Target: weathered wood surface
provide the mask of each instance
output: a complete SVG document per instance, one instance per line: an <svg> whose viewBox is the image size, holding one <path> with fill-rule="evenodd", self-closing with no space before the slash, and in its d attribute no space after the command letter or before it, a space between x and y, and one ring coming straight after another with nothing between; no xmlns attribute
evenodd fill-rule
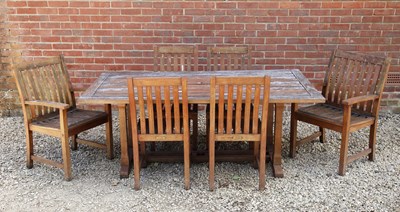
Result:
<svg viewBox="0 0 400 212"><path fill-rule="evenodd" d="M106 125L106 144L99 144L95 142L83 141L83 143L102 148L107 150L107 158L113 158L111 113L111 105L106 106L106 112L82 110L76 108L74 95L67 70L62 55L59 57L54 57L32 62L24 62L12 65L12 69L16 80L24 115L24 120L26 133L27 163L27 168L32 168L34 161L43 163L64 169L64 178L69 181L72 177L71 170L71 163L69 142L69 137L72 137L73 143L73 149L76 149L77 135L81 132L105 123ZM62 163L47 159L37 155L34 151L33 132L44 134L60 138L62 149Z"/></svg>
<svg viewBox="0 0 400 212"><path fill-rule="evenodd" d="M210 83L211 76L225 76L229 77L234 76L264 76L266 75L271 77L271 86L270 103L318 103L325 102L325 98L310 83L299 70L295 69L290 70L255 70L233 71L209 71L175 72L161 72L143 71L121 72L110 72L104 73L78 98L78 103L83 104L128 104L128 94L127 79L131 77L137 78L148 77L157 77L165 79L169 77L188 77L188 98L189 103L209 103Z"/></svg>
<svg viewBox="0 0 400 212"><path fill-rule="evenodd" d="M298 109L296 103L292 104L291 136L290 141L291 144L290 153L291 158L296 155L296 148L302 144L313 140L316 136L320 136L320 141L324 142L324 128L340 132L342 136L339 165L339 174L344 175L348 164L358 158L368 155L370 160L374 160L374 156L376 147L376 133L380 101L390 65L390 58L347 52L337 49L332 54L328 69L326 73L322 90L322 94L326 99L326 103L322 104L318 104ZM369 148L348 157L349 144L348 139L350 133L366 127L370 127ZM319 132L297 141L297 120L319 126Z"/></svg>

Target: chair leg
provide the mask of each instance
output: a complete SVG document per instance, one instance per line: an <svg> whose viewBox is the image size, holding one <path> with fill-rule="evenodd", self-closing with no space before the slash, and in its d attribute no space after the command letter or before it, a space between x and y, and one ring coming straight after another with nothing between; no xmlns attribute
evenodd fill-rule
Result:
<svg viewBox="0 0 400 212"><path fill-rule="evenodd" d="M319 130L321 134L320 138L320 142L323 143L327 142L326 141L325 136L325 129L321 127L319 127Z"/></svg>
<svg viewBox="0 0 400 212"><path fill-rule="evenodd" d="M26 165L28 169L31 169L33 166L33 161L31 156L33 155L33 138L32 131L31 131L28 129L26 129L26 143L27 153L26 151L27 160Z"/></svg>
<svg viewBox="0 0 400 212"><path fill-rule="evenodd" d="M198 146L198 115L197 113L192 117L193 125L192 123L193 129L193 133L192 137L193 135L192 141L193 145L192 147L194 151L196 151Z"/></svg>
<svg viewBox="0 0 400 212"><path fill-rule="evenodd" d="M348 147L349 131L347 130L343 130L342 134L342 138L340 152L339 171L338 169L339 175L344 176L346 171L347 166L348 154Z"/></svg>
<svg viewBox="0 0 400 212"><path fill-rule="evenodd" d="M184 138L184 179L185 189L188 190L190 189L190 138L189 140L190 135L188 135L188 136Z"/></svg>
<svg viewBox="0 0 400 212"><path fill-rule="evenodd" d="M147 166L146 151L146 143L144 142L140 142L139 149L140 147L140 156L142 156L141 166L142 168L146 168ZM153 142L149 143L151 144L155 143Z"/></svg>
<svg viewBox="0 0 400 212"><path fill-rule="evenodd" d="M110 104L106 104L105 107L105 112L107 113L108 117L108 121L109 122L105 123L106 133L106 138L107 158L111 160L112 159L114 158L113 145L113 141L112 124L112 113L111 106Z"/></svg>
<svg viewBox="0 0 400 212"><path fill-rule="evenodd" d="M258 167L259 169L259 165L257 161L257 158L260 157L260 142L251 142L249 143L253 145L248 145L253 147L254 162L253 160L253 168L257 169ZM260 163L262 163L261 159L259 162ZM265 159L264 162L265 164Z"/></svg>
<svg viewBox="0 0 400 212"><path fill-rule="evenodd" d="M209 187L210 191L214 191L215 187L214 182L215 178L214 174L215 168L215 140L210 138L209 141Z"/></svg>
<svg viewBox="0 0 400 212"><path fill-rule="evenodd" d="M265 175L266 169L265 171L266 149L266 141L261 141L260 148L260 155L259 172L259 190L262 191L265 189L265 183L266 179Z"/></svg>
<svg viewBox="0 0 400 212"><path fill-rule="evenodd" d="M72 136L72 144L71 149L75 151L76 149L77 151L78 145L77 140L78 136L77 135L73 135L75 136Z"/></svg>
<svg viewBox="0 0 400 212"><path fill-rule="evenodd" d="M290 131L290 151L289 155L292 159L293 158L296 156L297 142L296 143L297 137L297 125L298 121L295 118L294 114L298 107L298 105L296 104L292 104L291 109L291 114Z"/></svg>
<svg viewBox="0 0 400 212"><path fill-rule="evenodd" d="M137 140L137 139L133 141L133 150L134 174L134 188L135 190L139 190L140 188L140 169L139 152L139 144Z"/></svg>
<svg viewBox="0 0 400 212"><path fill-rule="evenodd" d="M62 149L62 154L64 170L64 178L66 181L70 181L72 179L71 168L71 164L70 149L68 141L69 141L67 134L61 137Z"/></svg>
<svg viewBox="0 0 400 212"><path fill-rule="evenodd" d="M377 123L375 122L374 124L370 126L369 143L369 148L371 149L371 153L369 155L369 159L370 161L374 161L375 159L376 143L376 135L377 127Z"/></svg>

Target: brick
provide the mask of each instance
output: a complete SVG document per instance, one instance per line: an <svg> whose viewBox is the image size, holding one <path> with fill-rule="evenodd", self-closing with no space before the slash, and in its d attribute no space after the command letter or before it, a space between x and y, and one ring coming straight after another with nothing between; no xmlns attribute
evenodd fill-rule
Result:
<svg viewBox="0 0 400 212"><path fill-rule="evenodd" d="M28 7L46 7L48 6L47 1L28 1Z"/></svg>
<svg viewBox="0 0 400 212"><path fill-rule="evenodd" d="M61 41L64 42L74 42L76 43L81 42L81 38L79 37L61 37Z"/></svg>
<svg viewBox="0 0 400 212"><path fill-rule="evenodd" d="M162 9L162 15L183 15L183 9Z"/></svg>
<svg viewBox="0 0 400 212"><path fill-rule="evenodd" d="M110 8L112 9L99 9L100 16L101 15L121 15L121 9L114 9Z"/></svg>
<svg viewBox="0 0 400 212"><path fill-rule="evenodd" d="M29 15L29 20L32 21L39 21L43 22L45 21L49 21L49 16L47 15Z"/></svg>
<svg viewBox="0 0 400 212"><path fill-rule="evenodd" d="M278 17L278 23L298 23L299 21L298 17Z"/></svg>
<svg viewBox="0 0 400 212"><path fill-rule="evenodd" d="M259 4L259 8L266 8L270 9L275 8L279 8L279 2L272 2L260 1Z"/></svg>
<svg viewBox="0 0 400 212"><path fill-rule="evenodd" d="M277 37L297 37L298 33L298 31L288 30L284 30L282 31L277 31L278 35L277 33Z"/></svg>
<svg viewBox="0 0 400 212"><path fill-rule="evenodd" d="M310 14L310 10L289 10L289 16L309 16Z"/></svg>
<svg viewBox="0 0 400 212"><path fill-rule="evenodd" d="M352 15L358 15L365 16L369 16L373 15L373 10L371 9L353 9L352 11Z"/></svg>
<svg viewBox="0 0 400 212"><path fill-rule="evenodd" d="M255 23L256 21L256 17L236 17L236 23Z"/></svg>
<svg viewBox="0 0 400 212"><path fill-rule="evenodd" d="M58 12L57 8L37 8L37 13L40 14L58 14Z"/></svg>
<svg viewBox="0 0 400 212"><path fill-rule="evenodd" d="M151 22L154 22L151 24L157 25L161 22L165 22L170 23L172 22L172 16L151 16ZM146 28L148 28L147 26Z"/></svg>
<svg viewBox="0 0 400 212"><path fill-rule="evenodd" d="M93 36L113 36L113 32L110 30L93 30L93 33L92 31ZM117 36L119 35L114 35Z"/></svg>
<svg viewBox="0 0 400 212"><path fill-rule="evenodd" d="M266 29L266 25L264 24L246 24L245 27L246 30L264 30Z"/></svg>
<svg viewBox="0 0 400 212"><path fill-rule="evenodd" d="M256 22L261 23L276 23L277 19L276 17L256 17Z"/></svg>
<svg viewBox="0 0 400 212"><path fill-rule="evenodd" d="M400 8L400 2L393 2L387 1L387 5L386 8Z"/></svg>
<svg viewBox="0 0 400 212"><path fill-rule="evenodd" d="M121 43L122 39L121 37L111 36L113 37L102 37L101 39L102 43Z"/></svg>
<svg viewBox="0 0 400 212"><path fill-rule="evenodd" d="M64 21L69 21L69 16L63 15L50 15L49 17L49 21L61 22Z"/></svg>
<svg viewBox="0 0 400 212"><path fill-rule="evenodd" d="M331 10L331 15L334 16L350 16L352 13L351 9L340 9L338 10Z"/></svg>
<svg viewBox="0 0 400 212"><path fill-rule="evenodd" d="M343 8L363 8L364 6L364 2L360 1L356 2L343 2Z"/></svg>
<svg viewBox="0 0 400 212"><path fill-rule="evenodd" d="M258 8L259 6L258 2L238 2L238 8L248 9L249 8Z"/></svg>
<svg viewBox="0 0 400 212"><path fill-rule="evenodd" d="M234 22L234 17L232 16L217 16L214 18L214 22L225 22L229 23L230 22Z"/></svg>
<svg viewBox="0 0 400 212"><path fill-rule="evenodd" d="M385 16L383 22L388 23L400 23L400 16Z"/></svg>
<svg viewBox="0 0 400 212"><path fill-rule="evenodd" d="M83 1L70 1L69 6L71 7L75 7L79 8L84 7L89 7L89 5L90 7L89 2Z"/></svg>
<svg viewBox="0 0 400 212"><path fill-rule="evenodd" d="M287 9L292 8L290 9L296 8L300 8L301 6L299 2L288 2L284 1L286 2L280 2L279 7L282 8Z"/></svg>
<svg viewBox="0 0 400 212"><path fill-rule="evenodd" d="M17 14L37 14L37 9L35 8L17 8Z"/></svg>
<svg viewBox="0 0 400 212"><path fill-rule="evenodd" d="M307 39L305 38L287 38L286 40L287 44L305 44L307 43Z"/></svg>
<svg viewBox="0 0 400 212"><path fill-rule="evenodd" d="M274 10L269 10L268 13L269 16L288 16L289 14L289 10L287 9L278 9Z"/></svg>
<svg viewBox="0 0 400 212"><path fill-rule="evenodd" d="M121 14L124 15L140 15L142 14L142 10L140 9L121 9Z"/></svg>
<svg viewBox="0 0 400 212"><path fill-rule="evenodd" d="M203 26L204 30L220 30L224 29L224 25L222 24L204 24ZM236 27L240 26L240 24L236 24L235 27L237 29ZM226 25L225 26L226 28Z"/></svg>
<svg viewBox="0 0 400 212"><path fill-rule="evenodd" d="M362 20L363 23L382 23L383 19L383 17L370 17L366 16L368 17L363 17ZM400 18L398 19L396 20L400 20Z"/></svg>
<svg viewBox="0 0 400 212"><path fill-rule="evenodd" d="M202 42L202 38L196 37L183 37L183 43L187 43L192 44L197 43L201 44Z"/></svg>
<svg viewBox="0 0 400 212"><path fill-rule="evenodd" d="M98 15L100 14L99 9L81 9L83 8L79 9L79 13L82 15Z"/></svg>
<svg viewBox="0 0 400 212"><path fill-rule="evenodd" d="M90 2L90 6L91 8L95 7L108 8L109 8L111 4L109 3L111 2Z"/></svg>
<svg viewBox="0 0 400 212"><path fill-rule="evenodd" d="M343 8L343 2L322 2L322 3L321 7L324 8Z"/></svg>
<svg viewBox="0 0 400 212"><path fill-rule="evenodd" d="M393 9L374 9L373 15L395 15L395 11L397 10Z"/></svg>
<svg viewBox="0 0 400 212"><path fill-rule="evenodd" d="M111 22L131 22L132 19L131 16L111 16Z"/></svg>
<svg viewBox="0 0 400 212"><path fill-rule="evenodd" d="M72 31L70 30L51 30L51 34L54 35L72 35Z"/></svg>
<svg viewBox="0 0 400 212"><path fill-rule="evenodd" d="M193 22L193 16L174 16L172 20L174 21L172 22Z"/></svg>
<svg viewBox="0 0 400 212"><path fill-rule="evenodd" d="M231 9L238 8L236 3L230 2L217 2L216 4L216 8Z"/></svg>
<svg viewBox="0 0 400 212"><path fill-rule="evenodd" d="M79 9L73 8L59 8L58 10L60 15L63 14L71 15L74 14L79 14Z"/></svg>
<svg viewBox="0 0 400 212"><path fill-rule="evenodd" d="M323 10L311 10L310 13L311 16L330 16L331 14L331 10L325 10L321 9Z"/></svg>
<svg viewBox="0 0 400 212"><path fill-rule="evenodd" d="M7 7L11 8L16 7L25 7L27 6L27 2L25 1L8 1L6 2L7 6Z"/></svg>
<svg viewBox="0 0 400 212"><path fill-rule="evenodd" d="M193 16L193 22L213 22L213 17L209 16Z"/></svg>
<svg viewBox="0 0 400 212"><path fill-rule="evenodd" d="M182 42L182 38L180 37L163 37L162 39L162 43L180 43Z"/></svg>

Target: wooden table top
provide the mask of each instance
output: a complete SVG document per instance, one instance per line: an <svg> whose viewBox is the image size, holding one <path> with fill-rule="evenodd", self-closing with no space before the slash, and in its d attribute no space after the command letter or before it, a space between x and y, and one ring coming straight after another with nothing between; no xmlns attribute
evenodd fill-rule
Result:
<svg viewBox="0 0 400 212"><path fill-rule="evenodd" d="M266 75L271 77L271 84L270 103L320 103L325 102L325 98L321 94L321 92L317 91L298 69L282 69L278 70L255 70L233 71L202 71L180 72L168 72L140 71L118 72L104 72L78 99L78 104L128 104L128 95L127 78L133 77L137 78L142 77L161 77L165 78L172 77L187 77L188 83L188 95L189 103L209 103L209 91L210 76L264 76Z"/></svg>

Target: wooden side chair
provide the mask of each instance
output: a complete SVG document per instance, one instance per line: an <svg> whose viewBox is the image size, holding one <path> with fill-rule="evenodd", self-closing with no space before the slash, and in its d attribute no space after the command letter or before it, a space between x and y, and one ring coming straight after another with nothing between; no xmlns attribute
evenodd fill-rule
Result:
<svg viewBox="0 0 400 212"><path fill-rule="evenodd" d="M290 156L295 158L296 149L302 144L319 137L320 141L324 143L325 137L324 129L326 128L341 133L341 141L339 167L339 175L345 175L346 168L349 163L361 157L368 155L370 162L375 159L376 134L381 96L387 76L390 64L390 59L367 55L347 52L340 50L335 50L331 57L328 69L326 73L323 85L322 94L326 99L326 103L303 107L299 109L297 104L292 104L290 144ZM365 127L370 127L368 148L354 155L348 156L348 152L349 134ZM298 141L297 138L297 121L301 121L319 126L319 131L312 135Z"/></svg>
<svg viewBox="0 0 400 212"><path fill-rule="evenodd" d="M209 184L210 190L214 190L215 150L215 142L224 142L241 141L254 142L254 147L253 149L255 162L258 163L259 173L259 189L262 190L265 188L265 168L266 150L267 128L268 108L270 88L270 78L266 76L264 77L212 77L210 84L210 115L209 138ZM261 119L259 119L259 110L262 111ZM216 104L226 106L225 108L220 106L217 109Z"/></svg>
<svg viewBox="0 0 400 212"><path fill-rule="evenodd" d="M16 81L24 116L25 129L26 133L27 161L27 167L32 169L33 161L40 162L60 168L64 170L64 176L65 180L71 180L72 176L71 171L71 163L69 141L69 137L72 137L72 149L77 149L77 143L80 143L104 149L107 151L107 158L112 159L113 155L112 126L111 109L110 105L105 105L105 112L77 109L74 95L67 70L62 56L56 57L36 62L27 62L19 64L14 64L12 68ZM34 154L33 141L33 132L35 132L60 138L62 150L62 163L56 162ZM106 129L106 143L102 144L77 138L79 133L97 126L105 123Z"/></svg>
<svg viewBox="0 0 400 212"><path fill-rule="evenodd" d="M198 50L197 46L154 46L154 71L198 71ZM192 146L193 150L197 150L198 132L198 104L189 104L189 112L190 124L193 132L191 140L193 144Z"/></svg>
<svg viewBox="0 0 400 212"><path fill-rule="evenodd" d="M135 79L128 79L129 102L130 116L132 132L132 138L134 162L134 189L140 190L140 164L143 159L145 150L145 142L160 142L179 141L183 142L184 150L184 178L185 190L190 188L190 169L189 115L188 110L187 81L185 78L139 78ZM139 122L137 119L137 113L139 117Z"/></svg>
<svg viewBox="0 0 400 212"><path fill-rule="evenodd" d="M252 66L251 47L208 47L207 52L207 70L211 71L226 70L252 70Z"/></svg>

